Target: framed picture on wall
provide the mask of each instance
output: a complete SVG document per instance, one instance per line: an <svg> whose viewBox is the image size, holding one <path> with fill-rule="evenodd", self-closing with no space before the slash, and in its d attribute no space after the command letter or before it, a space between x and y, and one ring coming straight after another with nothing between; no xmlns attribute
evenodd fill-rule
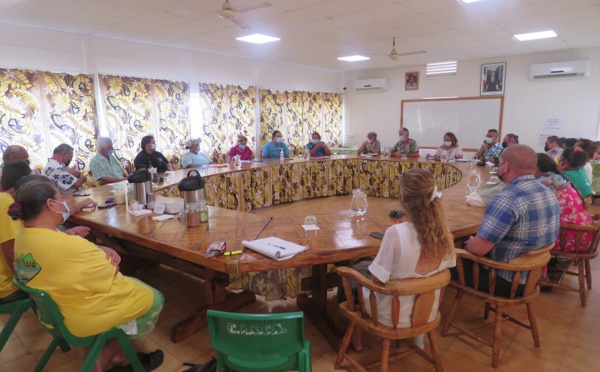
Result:
<svg viewBox="0 0 600 372"><path fill-rule="evenodd" d="M419 88L419 72L417 71L413 71L409 72L405 72L405 90L418 90Z"/></svg>
<svg viewBox="0 0 600 372"><path fill-rule="evenodd" d="M480 95L503 95L505 90L506 72L506 62L502 62L500 63L482 64L481 73L480 91Z"/></svg>

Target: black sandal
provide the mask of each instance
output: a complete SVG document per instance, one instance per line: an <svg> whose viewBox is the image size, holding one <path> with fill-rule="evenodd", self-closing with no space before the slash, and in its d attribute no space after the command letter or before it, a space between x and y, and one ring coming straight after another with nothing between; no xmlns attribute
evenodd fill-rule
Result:
<svg viewBox="0 0 600 372"><path fill-rule="evenodd" d="M164 352L159 349L155 350L155 351L147 353L136 353L142 365L147 372L152 371L156 369L161 366L164 360ZM134 370L130 364L126 366L115 366L108 371L110 372L131 372Z"/></svg>

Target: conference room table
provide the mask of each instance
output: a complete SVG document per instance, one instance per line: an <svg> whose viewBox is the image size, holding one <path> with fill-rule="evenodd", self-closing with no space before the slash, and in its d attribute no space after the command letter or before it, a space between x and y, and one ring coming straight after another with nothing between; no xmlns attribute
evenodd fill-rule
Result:
<svg viewBox="0 0 600 372"><path fill-rule="evenodd" d="M405 220L390 218L389 211L400 209L398 175L410 168L430 169L443 195L441 199L450 229L458 244L477 231L485 208L467 206L466 201L466 173L474 169L481 174L482 183L488 180L491 167L477 167L463 163L443 163L419 159L387 159L349 155L307 160L297 159L243 165L241 170L229 166L200 169L206 181L206 192L209 205L209 221L191 229L175 218L159 222L151 218L156 215L133 216L127 204L75 214L70 219L71 223L90 227L98 234L117 239L126 250L204 279L205 305L173 328L171 338L177 342L191 335L206 322L205 313L208 308L231 311L255 300L256 296L250 287L236 293L227 290L231 278L260 272L302 269L310 274L302 278L297 293L286 293L297 298L298 305L317 326L335 350L339 342L339 336L328 317L326 304L327 290L339 284L330 264L343 264L353 260L376 255L381 241L369 235L372 231L384 232L388 227ZM271 236L308 246L307 250L288 260L277 261L247 249L241 255L204 257L208 246L213 242L226 241L228 251L243 249L242 242ZM360 187L368 194L368 210L363 216L355 216L350 213L351 190ZM177 196L176 183L188 174L187 170L172 171L166 181L154 187L158 195ZM101 204L113 192L110 184L86 190L93 200ZM302 225L307 214L316 216L319 230L307 234ZM242 198L244 202L232 202L231 195ZM263 193L257 197L251 193Z"/></svg>

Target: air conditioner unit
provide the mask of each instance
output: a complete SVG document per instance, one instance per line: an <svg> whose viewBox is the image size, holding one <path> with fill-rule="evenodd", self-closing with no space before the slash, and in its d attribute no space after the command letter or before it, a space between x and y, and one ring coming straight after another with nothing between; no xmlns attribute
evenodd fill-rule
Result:
<svg viewBox="0 0 600 372"><path fill-rule="evenodd" d="M358 80L354 81L353 85L355 91L374 90L383 90L388 88L387 82L387 78L375 78L373 79L368 79Z"/></svg>
<svg viewBox="0 0 600 372"><path fill-rule="evenodd" d="M581 60L579 61L572 61L558 62L539 64L534 64L530 66L530 73L529 80L534 80L550 78L579 77L589 78L591 74L591 60Z"/></svg>

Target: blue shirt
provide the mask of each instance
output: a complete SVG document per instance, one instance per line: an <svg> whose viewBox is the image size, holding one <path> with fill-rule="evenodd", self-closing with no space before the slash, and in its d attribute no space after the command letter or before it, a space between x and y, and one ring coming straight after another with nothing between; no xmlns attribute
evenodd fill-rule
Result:
<svg viewBox="0 0 600 372"><path fill-rule="evenodd" d="M504 149L501 144L500 142L496 142L493 146L489 147L484 151L483 155L483 159L485 160L496 157L500 157L501 154Z"/></svg>
<svg viewBox="0 0 600 372"><path fill-rule="evenodd" d="M211 161L206 155L200 152L197 153L199 154L194 154L193 152L189 151L183 155L182 163L182 167L185 168L192 163L193 167L200 167L206 165L210 165Z"/></svg>
<svg viewBox="0 0 600 372"><path fill-rule="evenodd" d="M262 157L267 158L279 158L280 154L280 149L283 149L284 154L285 158L290 156L290 152L287 146L284 142L277 144L275 144L271 141L266 144L265 145L262 150Z"/></svg>
<svg viewBox="0 0 600 372"><path fill-rule="evenodd" d="M327 156L324 147L319 147L321 148L318 148L314 156ZM313 144L315 143L309 142L307 146L308 150L310 151L317 145ZM323 145L327 145L323 142L322 141Z"/></svg>
<svg viewBox="0 0 600 372"><path fill-rule="evenodd" d="M492 198L486 209L482 222L477 235L482 238L495 244L487 256L492 259L505 262L522 254L527 251L532 250L554 243L558 237L560 209L557 198L553 192L535 179L533 175L523 175L512 180L502 191ZM511 282L513 273L503 270L499 270L498 275ZM525 284L526 276L522 275L520 283Z"/></svg>

